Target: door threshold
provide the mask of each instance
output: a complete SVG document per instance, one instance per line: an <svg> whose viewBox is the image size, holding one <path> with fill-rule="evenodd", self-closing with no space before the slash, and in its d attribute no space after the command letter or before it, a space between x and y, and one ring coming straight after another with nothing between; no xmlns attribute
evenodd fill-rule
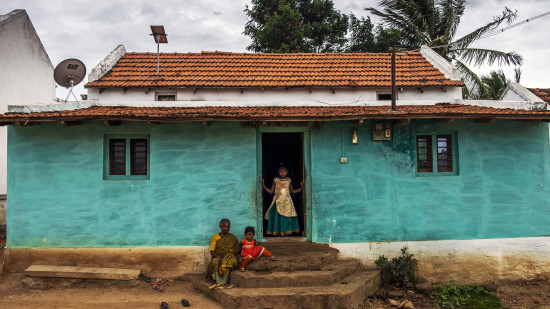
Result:
<svg viewBox="0 0 550 309"><path fill-rule="evenodd" d="M298 242L312 242L307 237L299 236L290 236L286 237L282 236L270 236L268 237L264 236L262 242L280 243L284 243L293 242L291 243Z"/></svg>

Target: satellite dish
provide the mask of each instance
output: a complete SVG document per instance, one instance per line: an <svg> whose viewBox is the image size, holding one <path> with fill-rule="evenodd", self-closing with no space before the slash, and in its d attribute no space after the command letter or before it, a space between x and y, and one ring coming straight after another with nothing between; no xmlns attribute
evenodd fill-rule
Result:
<svg viewBox="0 0 550 309"><path fill-rule="evenodd" d="M73 87L78 84L84 79L86 72L86 68L83 62L79 60L75 59L66 59L57 65L54 71L54 79L56 83L66 88L70 88L70 91L65 101L67 101L69 96L72 92Z"/></svg>

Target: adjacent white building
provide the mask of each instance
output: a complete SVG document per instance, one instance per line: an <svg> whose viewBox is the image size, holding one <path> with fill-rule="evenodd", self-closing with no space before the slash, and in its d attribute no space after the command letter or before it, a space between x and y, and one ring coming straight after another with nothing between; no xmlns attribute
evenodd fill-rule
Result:
<svg viewBox="0 0 550 309"><path fill-rule="evenodd" d="M51 103L55 98L55 83L53 77L53 66L28 15L25 10L15 10L4 15L0 15L0 113L6 113L8 105L16 105L46 103ZM7 165L7 126L0 126L0 226L5 225L5 211L7 187L6 173Z"/></svg>

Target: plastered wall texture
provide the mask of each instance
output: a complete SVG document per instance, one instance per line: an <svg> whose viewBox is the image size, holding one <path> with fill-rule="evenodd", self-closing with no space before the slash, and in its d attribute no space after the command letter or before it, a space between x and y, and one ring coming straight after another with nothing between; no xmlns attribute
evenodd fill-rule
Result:
<svg viewBox="0 0 550 309"><path fill-rule="evenodd" d="M9 127L9 182L8 233L7 246L13 248L29 247L40 248L71 247L191 246L208 244L212 235L219 231L218 224L222 217L234 218L233 231L240 231L256 221L255 197L256 154L255 150L256 134L253 128L241 128L239 124L214 123L206 128L200 123L164 123L158 126L149 126L143 122L125 122L119 127L107 127L101 122L91 121L79 126L67 127L54 123L27 128ZM103 180L103 142L105 134L150 134L150 180Z"/></svg>
<svg viewBox="0 0 550 309"><path fill-rule="evenodd" d="M206 128L200 123L164 123L154 127L141 122L123 122L121 126L109 127L100 122L89 121L80 126L64 127L58 123L29 127L9 126L8 248L118 247L207 246L212 234L218 232L218 221L225 216L233 220L232 230L239 238L246 225L255 225L260 215L256 203L259 192L256 129L233 123L214 122ZM527 124L516 121L498 120L491 124L478 124L471 120L460 120L444 125L428 120L393 126L393 141L372 142L371 120L355 127L349 122L327 122L319 129L310 129L311 149L310 171L306 171L312 190L308 195L313 201L310 239L316 242L340 243L390 241L530 237L550 234L550 215L548 130L545 124ZM150 180L103 180L104 138L105 134L150 134ZM414 132L440 132L457 134L459 171L457 176L416 176ZM351 130L358 128L359 145L351 145ZM340 164L341 156L348 157L348 163Z"/></svg>
<svg viewBox="0 0 550 309"><path fill-rule="evenodd" d="M471 120L458 120L450 124L440 125L431 120L412 121L410 125L393 125L393 141L376 142L371 139L371 121L358 126L359 145L350 145L351 123L327 123L318 131L313 131L311 135L313 168L312 173L314 195L313 208L313 241L334 243L421 240L502 238L550 235L550 196L548 136L547 124L528 124L516 121L498 120L491 124L479 124ZM417 177L415 171L415 132L455 133L458 141L459 172L457 176L437 176ZM343 151L337 145L341 145L344 140L344 155L349 159L347 164L338 163Z"/></svg>

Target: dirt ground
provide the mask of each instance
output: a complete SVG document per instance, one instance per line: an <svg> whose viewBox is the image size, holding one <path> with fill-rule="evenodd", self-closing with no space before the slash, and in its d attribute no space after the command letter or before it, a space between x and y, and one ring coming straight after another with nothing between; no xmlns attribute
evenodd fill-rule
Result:
<svg viewBox="0 0 550 309"><path fill-rule="evenodd" d="M501 300L502 308L513 309L550 309L550 282L546 281L524 281L505 284L495 287L487 287L492 290L491 294ZM410 291L405 292L395 289L380 289L375 295L366 301L363 308L371 308L375 309L384 308L393 308L389 303L388 299L396 300L401 303L408 299L414 306L414 308L438 308L433 298L428 294Z"/></svg>
<svg viewBox="0 0 550 309"><path fill-rule="evenodd" d="M194 290L190 283L184 279L162 284L163 291L159 292L150 285L141 280L124 281L89 279L34 278L28 277L21 273L9 273L0 276L0 308L159 308L161 302L167 302L170 308L182 308L181 299L187 299L193 308L221 308L220 304L206 297L198 291ZM534 281L532 282L521 282L499 286L494 293L502 302L503 308L550 308L550 282ZM363 308L391 308L388 298L400 301L410 300L415 308L437 308L432 298L427 295L410 291L401 295L400 291L381 289L376 295L368 299L364 304Z"/></svg>
<svg viewBox="0 0 550 309"><path fill-rule="evenodd" d="M2 273L0 277L0 308L97 308L160 308L161 302L167 302L170 308L182 308L181 299L187 299L193 308L221 308L220 304L196 291L185 278L165 283L159 286L161 291L155 290L152 285L140 280L124 281L120 280L78 279L52 278L33 278L20 273ZM503 308L524 309L550 309L550 281L530 281L513 283L495 287L493 294L501 300ZM433 299L427 294L388 289L380 289L375 295L365 301L363 308L391 308L388 299L392 299L401 302L408 300L417 308L437 308ZM3 261L3 249L0 248L0 261Z"/></svg>

